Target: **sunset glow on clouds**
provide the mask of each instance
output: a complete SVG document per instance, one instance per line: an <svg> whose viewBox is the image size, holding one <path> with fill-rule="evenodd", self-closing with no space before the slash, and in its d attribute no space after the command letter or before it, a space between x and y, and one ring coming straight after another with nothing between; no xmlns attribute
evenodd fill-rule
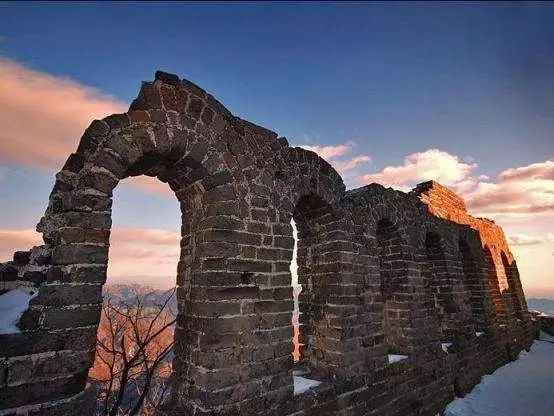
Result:
<svg viewBox="0 0 554 416"><path fill-rule="evenodd" d="M108 271L108 275L111 281L143 284L165 288L175 285L177 263L179 259L180 249L180 233L166 230L123 227L125 228L114 228L111 233Z"/></svg>
<svg viewBox="0 0 554 416"><path fill-rule="evenodd" d="M0 103L2 110L0 114L0 162L14 162L36 168L52 171L60 168L69 154L76 149L78 141L86 127L96 118L102 118L113 113L120 113L126 111L126 105L114 98L101 93L93 88L84 86L70 80L56 77L26 67L6 59L0 59Z"/></svg>
<svg viewBox="0 0 554 416"><path fill-rule="evenodd" d="M144 284L166 288L174 285L177 264L180 251L180 233L161 229L148 229L132 227L114 227L111 232L110 243L108 273L110 281L115 281ZM32 247L42 244L42 235L32 229L0 230L0 262L11 260L14 251L23 250L28 250Z"/></svg>
<svg viewBox="0 0 554 416"><path fill-rule="evenodd" d="M371 157L367 155L350 156L357 145L351 141L347 143L331 146L303 145L299 145L299 147L315 152L324 159L331 163L336 170L342 175L347 183L350 179L358 175L357 168L367 166L371 161Z"/></svg>

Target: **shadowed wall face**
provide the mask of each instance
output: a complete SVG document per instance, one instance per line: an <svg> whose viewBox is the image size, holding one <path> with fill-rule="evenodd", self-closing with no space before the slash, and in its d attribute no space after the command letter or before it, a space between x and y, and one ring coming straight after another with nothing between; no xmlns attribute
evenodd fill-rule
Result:
<svg viewBox="0 0 554 416"><path fill-rule="evenodd" d="M378 222L376 232L379 261L381 291L383 302L382 324L384 335L384 340L389 354L403 354L407 352L408 342L404 329L409 328L409 307L401 295L406 286L406 268L400 235L397 229L388 218Z"/></svg>
<svg viewBox="0 0 554 416"><path fill-rule="evenodd" d="M471 310L476 331L480 332L484 330L486 319L486 313L485 300L487 296L483 283L479 267L474 257L468 244L465 240L461 239L459 241L459 249L462 259L463 283L469 294L469 300L471 304Z"/></svg>

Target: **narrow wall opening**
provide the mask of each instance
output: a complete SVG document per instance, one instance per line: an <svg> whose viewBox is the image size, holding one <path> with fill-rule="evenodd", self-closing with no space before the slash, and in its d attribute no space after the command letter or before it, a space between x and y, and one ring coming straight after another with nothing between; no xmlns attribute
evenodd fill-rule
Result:
<svg viewBox="0 0 554 416"><path fill-rule="evenodd" d="M442 245L441 238L438 234L430 232L426 234L425 245L429 289L433 299L434 308L440 325L441 339L447 344L456 339L458 335L456 318L460 310L454 298L452 284L447 270L445 254Z"/></svg>
<svg viewBox="0 0 554 416"><path fill-rule="evenodd" d="M301 198L296 206L291 223L295 239L291 269L293 291L295 308L292 315L294 331L293 346L293 358L295 362L293 374L295 378L295 393L297 394L304 391L300 384L313 386L326 376L327 364L325 360L327 347L326 338L328 334L325 322L328 287L330 274L326 264L325 256L328 249L326 245L326 234L332 217L330 208L318 195L308 195Z"/></svg>
<svg viewBox="0 0 554 416"><path fill-rule="evenodd" d="M291 284L293 291L293 303L294 305L292 318L293 332L293 347L292 356L295 363L299 362L300 358L299 323L299 297L302 287L298 281L298 265L297 261L298 243L298 233L295 221L291 219L291 224L293 231L294 246L293 247L293 254L290 267L291 277Z"/></svg>
<svg viewBox="0 0 554 416"><path fill-rule="evenodd" d="M464 239L460 238L459 241L459 250L461 255L463 279L464 285L469 294L469 298L474 325L476 333L479 334L483 332L485 328L485 299L486 293L484 290L484 282L481 281L481 275L475 258L471 251L469 244Z"/></svg>
<svg viewBox="0 0 554 416"><path fill-rule="evenodd" d="M100 321L98 328L95 361L89 372L88 386L96 397L94 415L120 415L153 414L169 393L169 383L172 367L175 319L177 311L175 292L175 274L180 252L180 211L173 194L167 185L148 177L124 179L114 192L107 281L103 289L103 302Z"/></svg>
<svg viewBox="0 0 554 416"><path fill-rule="evenodd" d="M388 218L378 221L376 233L379 262L381 292L383 304L382 327L386 349L390 362L407 357L409 345L408 336L410 325L409 302L402 294L406 290L405 281L407 273L407 266L404 256L402 240L396 226Z"/></svg>

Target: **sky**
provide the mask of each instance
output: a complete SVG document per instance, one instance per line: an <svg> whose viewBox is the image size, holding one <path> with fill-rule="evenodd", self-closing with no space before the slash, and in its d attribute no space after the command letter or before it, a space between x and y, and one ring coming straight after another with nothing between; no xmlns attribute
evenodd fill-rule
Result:
<svg viewBox="0 0 554 416"><path fill-rule="evenodd" d="M34 228L44 211L57 169L76 147L83 130L93 119L125 111L144 80L152 80L155 70L165 70L191 80L210 92L235 114L286 136L290 143L314 150L333 164L351 189L374 181L406 191L421 181L435 179L464 196L472 214L489 217L504 227L518 262L524 287L529 296L554 298L554 11L554 5L546 3L237 3L24 3L1 2L0 13L0 261L8 260L12 251L41 242ZM178 251L180 210L166 185L140 178L126 181L114 192L114 221L110 252L109 276L111 281L131 281L163 286L173 285Z"/></svg>

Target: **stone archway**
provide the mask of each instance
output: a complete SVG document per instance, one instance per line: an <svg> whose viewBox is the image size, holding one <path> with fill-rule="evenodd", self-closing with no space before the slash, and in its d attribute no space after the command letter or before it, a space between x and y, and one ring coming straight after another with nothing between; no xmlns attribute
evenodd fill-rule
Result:
<svg viewBox="0 0 554 416"><path fill-rule="evenodd" d="M346 192L342 179L332 167L313 152L288 146L287 140L266 129L232 116L218 101L195 85L170 74L157 73L155 82L145 83L128 113L115 115L93 122L57 177L46 212L38 227L46 244L16 257L18 261L0 265L0 277L21 278L30 270L40 275L41 289L20 320L21 333L0 334L0 416L23 414L76 416L86 413L84 391L87 372L92 362L109 249L112 191L123 177L141 175L153 176L170 185L182 210L181 255L177 275L179 313L175 337L174 380L171 397L161 414L188 415L216 414L227 415L361 414L376 413L437 414L452 397L449 362L466 358L445 357L437 342L438 325L429 310L421 272L425 232L436 225L449 245L448 260L454 259L454 240L463 226L432 215L417 197L374 184ZM317 371L328 376L328 383L302 397L294 398L291 349L291 322L292 298L290 266L293 250L291 217L302 221L307 281L313 287L305 304L313 311L314 344L307 358ZM485 247L485 263L490 275L491 296L496 306L502 307L497 276L490 251ZM472 348L483 344L492 358L499 358L504 348L498 338L469 339ZM383 308L388 320L392 359L387 354L383 332ZM528 335L514 343L514 350L531 341ZM461 283L450 281L451 289ZM490 367L502 364L498 359Z"/></svg>
<svg viewBox="0 0 554 416"><path fill-rule="evenodd" d="M247 344L233 328L245 324L241 309L245 300L259 301L259 291L253 283L244 281L245 268L266 267L260 264L244 264L241 259L240 247L258 246L258 234L246 232L244 220L248 215L239 204L239 194L250 191L244 187L243 166L233 151L241 148L243 158L247 153L247 147L258 147L245 139L255 136L254 127L236 120L213 98L195 86L158 72L156 82L144 84L140 94L128 113L111 116L92 123L81 139L77 151L69 157L62 170L57 175L47 211L37 227L43 234L48 258L42 266L47 279L20 322L26 333L9 338L14 345L25 346L27 353L41 355L31 357L35 367L48 368L48 372L32 373L17 386L1 391L11 398L2 401L4 406L13 407L48 402L47 406L69 414L82 407L86 376L94 355L96 330L100 316L102 286L106 279L111 221L112 192L120 180L128 176L149 175L168 183L180 204L183 215L181 253L177 276L179 313L176 334L173 405L185 410L205 406L211 398L199 394L245 381L221 375L229 371L221 367L243 364L243 353L229 356L222 343L241 346ZM46 388L32 388L33 383L44 384L44 379L53 380ZM230 339L223 335L230 330L234 334ZM11 354L17 355L22 352L14 350Z"/></svg>

